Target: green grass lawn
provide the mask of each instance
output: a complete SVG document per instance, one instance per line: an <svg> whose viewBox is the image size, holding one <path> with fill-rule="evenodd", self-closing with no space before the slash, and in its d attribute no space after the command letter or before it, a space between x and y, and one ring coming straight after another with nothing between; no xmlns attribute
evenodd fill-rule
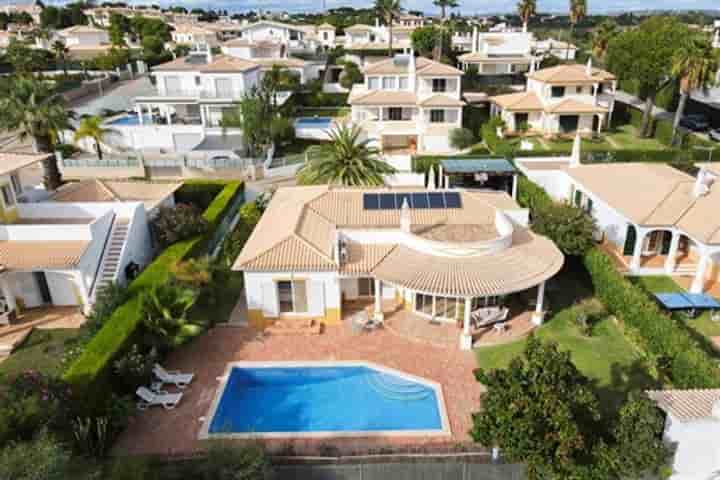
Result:
<svg viewBox="0 0 720 480"><path fill-rule="evenodd" d="M552 313L543 326L536 331L536 335L543 340L557 342L561 350L570 352L572 360L579 370L592 381L604 410L610 412L620 404L628 391L653 387L657 385L656 381L649 373L639 353L626 339L620 328L610 316L595 324L591 337L584 335L576 322L577 302L592 298L592 292L582 271L565 269L549 286L547 295ZM511 360L522 353L526 340L520 340L509 344L490 347L482 347L475 350L478 365L483 368L505 368Z"/></svg>
<svg viewBox="0 0 720 480"><path fill-rule="evenodd" d="M35 329L11 355L0 364L0 377L13 377L27 370L36 370L51 375L59 375L65 370L61 360L65 351L75 345L79 330L75 329Z"/></svg>
<svg viewBox="0 0 720 480"><path fill-rule="evenodd" d="M633 149L656 150L666 150L668 147L663 144L658 140L654 138L639 138L636 134L636 128L631 124L620 126L615 128L615 131L609 134L616 144L617 143L622 149Z"/></svg>

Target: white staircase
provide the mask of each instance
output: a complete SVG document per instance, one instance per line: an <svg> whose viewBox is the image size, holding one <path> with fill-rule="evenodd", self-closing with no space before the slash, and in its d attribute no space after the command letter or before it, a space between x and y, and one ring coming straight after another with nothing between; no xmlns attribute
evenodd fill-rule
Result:
<svg viewBox="0 0 720 480"><path fill-rule="evenodd" d="M121 254L127 237L129 226L129 219L116 216L113 221L110 234L102 256L101 264L98 270L91 295L92 302L96 301L97 293L107 285L117 280L119 274Z"/></svg>

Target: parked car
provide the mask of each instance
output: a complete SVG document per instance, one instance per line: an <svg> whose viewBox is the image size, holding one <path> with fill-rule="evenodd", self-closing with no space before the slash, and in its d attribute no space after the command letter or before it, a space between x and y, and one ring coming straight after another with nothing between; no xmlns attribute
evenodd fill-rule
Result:
<svg viewBox="0 0 720 480"><path fill-rule="evenodd" d="M711 127L705 116L701 115L694 114L685 116L680 120L679 124L683 127L688 129L692 131L697 131L701 132L706 131Z"/></svg>
<svg viewBox="0 0 720 480"><path fill-rule="evenodd" d="M716 142L720 142L720 128L716 129L714 129L709 131L708 135L710 139L716 141Z"/></svg>

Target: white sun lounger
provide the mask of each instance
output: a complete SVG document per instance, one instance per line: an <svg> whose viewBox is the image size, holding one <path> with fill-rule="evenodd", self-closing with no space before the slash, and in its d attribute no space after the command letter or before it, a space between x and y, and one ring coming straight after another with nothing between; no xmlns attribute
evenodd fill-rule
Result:
<svg viewBox="0 0 720 480"><path fill-rule="evenodd" d="M168 410L175 408L181 399L183 395L182 393L169 393L162 391L154 392L146 387L140 386L136 391L137 396L141 398L140 399L137 404L137 409L144 410L151 406L159 405Z"/></svg>
<svg viewBox="0 0 720 480"><path fill-rule="evenodd" d="M174 385L183 390L191 382L195 375L191 373L182 373L175 371L168 371L158 364L153 367L153 372L158 379L164 383Z"/></svg>

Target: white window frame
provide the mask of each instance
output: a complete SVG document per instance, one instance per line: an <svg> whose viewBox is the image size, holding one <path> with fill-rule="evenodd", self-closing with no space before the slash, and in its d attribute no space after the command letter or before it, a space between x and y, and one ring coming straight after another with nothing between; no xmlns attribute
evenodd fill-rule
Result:
<svg viewBox="0 0 720 480"><path fill-rule="evenodd" d="M382 78L382 89L385 90L396 90L397 88L397 84L396 77L389 76L385 76L383 77ZM386 83L390 85L386 87Z"/></svg>
<svg viewBox="0 0 720 480"><path fill-rule="evenodd" d="M303 278L298 280L279 280L275 281L275 287L277 295L278 313L281 315L285 314L294 315L305 315L309 314L309 305L308 288L309 282ZM283 311L280 298L280 283L290 283L290 302L292 306L292 311ZM297 310L295 292L296 284L301 282L305 284L305 310L299 311Z"/></svg>
<svg viewBox="0 0 720 480"><path fill-rule="evenodd" d="M446 123L446 113L444 109L431 109L430 112L430 123ZM439 120L434 119L434 114L437 114L440 113L441 119Z"/></svg>

